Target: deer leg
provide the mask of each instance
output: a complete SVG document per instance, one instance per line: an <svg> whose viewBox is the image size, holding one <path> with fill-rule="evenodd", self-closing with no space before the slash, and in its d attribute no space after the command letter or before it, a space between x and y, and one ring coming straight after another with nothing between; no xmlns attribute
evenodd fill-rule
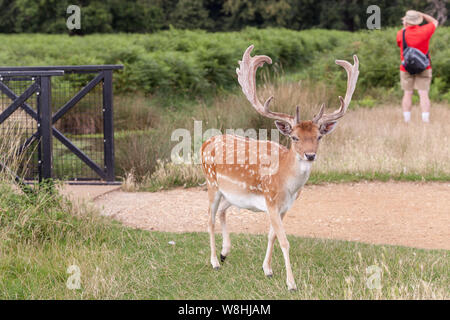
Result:
<svg viewBox="0 0 450 320"><path fill-rule="evenodd" d="M268 236L268 244L265 258L263 264L263 270L266 276L270 277L274 274L271 267L272 257L275 239L276 239L276 234L271 224ZM286 214L282 214L280 219L283 219L285 215Z"/></svg>
<svg viewBox="0 0 450 320"><path fill-rule="evenodd" d="M271 267L272 251L273 253L274 242L276 238L276 235L272 226L270 226L270 228L268 236L268 242L266 254L263 264L263 270L265 275L269 277L273 276L273 272Z"/></svg>
<svg viewBox="0 0 450 320"><path fill-rule="evenodd" d="M218 212L221 224L222 230L222 237L223 239L221 255L220 256L221 262L224 262L231 249L231 243L229 235L226 224L226 211L231 205L229 202L224 199L223 199L219 207Z"/></svg>
<svg viewBox="0 0 450 320"><path fill-rule="evenodd" d="M210 236L211 257L210 261L214 269L218 270L220 266L219 262L217 258L215 243L215 234L214 230L215 224L215 218L218 207L222 196L220 192L217 190L212 191L208 190L209 198L209 214L208 229Z"/></svg>
<svg viewBox="0 0 450 320"><path fill-rule="evenodd" d="M289 290L296 290L297 288L293 275L290 262L289 251L289 243L287 239L286 234L282 222L281 214L276 210L269 210L270 220L271 225L279 242L280 246L282 250L285 262L286 268L286 275L287 281L286 279L287 285Z"/></svg>

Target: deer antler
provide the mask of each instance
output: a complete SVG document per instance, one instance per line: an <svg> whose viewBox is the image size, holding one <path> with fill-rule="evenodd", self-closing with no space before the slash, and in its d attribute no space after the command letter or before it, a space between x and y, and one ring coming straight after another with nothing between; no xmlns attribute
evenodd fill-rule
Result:
<svg viewBox="0 0 450 320"><path fill-rule="evenodd" d="M251 57L250 54L254 47L253 44L246 49L243 55L242 61L239 61L240 67L235 70L238 76L238 81L242 88L243 92L256 111L262 115L269 118L280 120L287 122L293 126L297 122L297 118L287 114L269 111L269 105L273 98L273 96L269 97L263 105L259 100L256 94L256 70L265 63L271 64L272 62L271 58L263 55ZM298 115L298 108L297 113Z"/></svg>
<svg viewBox="0 0 450 320"><path fill-rule="evenodd" d="M352 96L354 92L359 73L359 62L358 58L355 54L353 57L354 61L354 65L352 65L348 62L343 60L336 60L335 62L346 70L348 79L347 80L347 89L345 99L339 96L340 102L340 108L334 112L330 114L324 114L324 105L323 103L318 114L314 117L312 121L320 125L328 122L332 122L337 120L341 118L345 113L351 101Z"/></svg>

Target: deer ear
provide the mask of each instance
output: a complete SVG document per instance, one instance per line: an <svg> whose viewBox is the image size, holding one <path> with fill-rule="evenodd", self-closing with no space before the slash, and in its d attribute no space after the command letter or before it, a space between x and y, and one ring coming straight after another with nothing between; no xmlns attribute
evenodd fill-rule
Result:
<svg viewBox="0 0 450 320"><path fill-rule="evenodd" d="M332 121L325 123L320 126L319 130L322 135L325 135L330 133L336 128L337 122L338 121Z"/></svg>
<svg viewBox="0 0 450 320"><path fill-rule="evenodd" d="M278 129L283 135L288 136L291 134L292 130L292 128L290 124L286 122L277 120L276 119L275 124Z"/></svg>

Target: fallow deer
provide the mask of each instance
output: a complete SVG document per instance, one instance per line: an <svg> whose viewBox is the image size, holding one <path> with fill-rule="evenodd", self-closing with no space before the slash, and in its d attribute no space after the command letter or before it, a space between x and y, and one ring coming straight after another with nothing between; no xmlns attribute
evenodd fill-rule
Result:
<svg viewBox="0 0 450 320"><path fill-rule="evenodd" d="M346 70L348 79L345 98L340 97L340 108L333 113L324 114L324 103L311 121L300 121L298 105L295 116L271 111L268 106L273 97L268 98L263 105L256 95L256 70L265 63L272 64L272 59L267 56L249 56L254 46L250 45L245 52L236 70L243 93L257 112L266 117L275 119L275 125L282 134L289 137L292 141L289 149L272 141L251 139L232 135L214 136L203 143L201 150L202 168L206 177L209 201L209 221L208 230L210 235L211 263L214 269L219 269L220 265L216 255L214 230L216 213L218 212L222 227L223 241L221 259L223 263L230 250L231 244L226 225L226 210L233 205L239 208L267 212L269 216L270 224L267 249L263 265L263 270L266 276L272 276L271 261L274 242L277 237L285 260L288 290L296 290L296 285L290 264L289 245L282 223L283 218L299 194L301 189L309 178L312 163L315 159L320 139L325 135L333 131L339 119L344 116L350 103L356 84L359 72L358 68L359 64L357 56L353 55L354 65L342 60L334 61ZM225 161L229 159L239 159L236 161Z"/></svg>

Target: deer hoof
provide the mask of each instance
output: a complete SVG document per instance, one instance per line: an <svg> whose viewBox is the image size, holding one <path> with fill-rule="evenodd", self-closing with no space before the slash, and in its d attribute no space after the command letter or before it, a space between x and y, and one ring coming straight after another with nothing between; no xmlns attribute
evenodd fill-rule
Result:
<svg viewBox="0 0 450 320"><path fill-rule="evenodd" d="M217 266L212 268L215 270L218 271L220 268L221 267Z"/></svg>
<svg viewBox="0 0 450 320"><path fill-rule="evenodd" d="M267 271L264 267L262 268L264 273L266 277L271 278L273 276L273 272L271 268L270 270L268 267Z"/></svg>
<svg viewBox="0 0 450 320"><path fill-rule="evenodd" d="M296 287L295 283L292 285L288 285L288 288L290 292L294 292L297 291L297 285Z"/></svg>
<svg viewBox="0 0 450 320"><path fill-rule="evenodd" d="M220 259L223 264L224 260L225 262L226 256L223 256L221 253L220 258Z"/></svg>

